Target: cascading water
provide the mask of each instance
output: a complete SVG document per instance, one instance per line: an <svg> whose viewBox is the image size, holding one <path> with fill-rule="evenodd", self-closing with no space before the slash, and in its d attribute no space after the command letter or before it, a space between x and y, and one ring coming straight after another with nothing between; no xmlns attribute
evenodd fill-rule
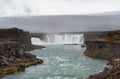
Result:
<svg viewBox="0 0 120 79"><path fill-rule="evenodd" d="M32 39L31 40L33 45L38 45L51 44L83 44L84 42L83 34L47 34L43 35L44 36L37 38L39 37L32 37Z"/></svg>
<svg viewBox="0 0 120 79"><path fill-rule="evenodd" d="M95 59L88 57L86 57L83 53L85 49L86 48L81 47L81 45L42 45L46 47L43 49L31 51L31 53L35 54L37 57L44 60L44 63L40 65L34 66L32 66L26 69L25 72L19 73L15 73L17 74L7 76L1 79L85 79L90 75L97 73L102 70L106 65L104 64L109 63L105 60ZM79 44L83 44L84 42L83 34L43 34L38 38L33 38L31 39L33 44L39 45L44 44L72 44L76 43Z"/></svg>

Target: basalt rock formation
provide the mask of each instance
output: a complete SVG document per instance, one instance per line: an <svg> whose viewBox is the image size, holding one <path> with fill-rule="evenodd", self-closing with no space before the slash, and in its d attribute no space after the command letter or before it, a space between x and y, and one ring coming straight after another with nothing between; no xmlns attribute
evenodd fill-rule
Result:
<svg viewBox="0 0 120 79"><path fill-rule="evenodd" d="M25 51L27 51L37 48L31 45L31 36L29 32L24 32L23 30L15 28L11 28L13 29L1 29L0 32L0 78L6 75L16 73L14 72L24 71L26 67L33 65L40 64L44 63L43 62L43 60L39 59L36 58L36 56L30 53L26 53Z"/></svg>
<svg viewBox="0 0 120 79"><path fill-rule="evenodd" d="M86 47L86 51L83 53L87 56L93 57L95 58L108 59L109 61L109 66L104 68L104 70L103 71L99 73L94 75L90 75L87 79L120 79L120 31L111 31L107 32L97 32L85 33L84 36Z"/></svg>
<svg viewBox="0 0 120 79"><path fill-rule="evenodd" d="M96 32L88 33L84 34L86 47L85 55L90 56L96 58L108 59L118 57L120 57L120 47L119 49L120 45L120 31L111 31L109 32Z"/></svg>
<svg viewBox="0 0 120 79"><path fill-rule="evenodd" d="M30 50L37 48L44 48L42 46L36 47L38 46L32 46L31 41L31 34L28 32L26 32L20 29L16 28L12 28L10 29L0 29L0 43L7 42L17 42L21 45L23 49L28 51L28 50L32 49Z"/></svg>

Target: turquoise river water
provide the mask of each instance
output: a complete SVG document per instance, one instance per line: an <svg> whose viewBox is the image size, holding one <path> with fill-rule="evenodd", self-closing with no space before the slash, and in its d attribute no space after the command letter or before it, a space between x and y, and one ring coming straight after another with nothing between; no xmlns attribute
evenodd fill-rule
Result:
<svg viewBox="0 0 120 79"><path fill-rule="evenodd" d="M88 57L84 56L83 51L86 50L79 45L46 45L44 49L31 51L31 53L36 54L38 58L40 58L44 60L44 63L41 65L32 66L27 68L26 68L25 72L22 72L11 75L9 75L3 78L4 79L84 79L90 75L93 74L97 73L103 70L103 69L108 61L104 60L95 59Z"/></svg>

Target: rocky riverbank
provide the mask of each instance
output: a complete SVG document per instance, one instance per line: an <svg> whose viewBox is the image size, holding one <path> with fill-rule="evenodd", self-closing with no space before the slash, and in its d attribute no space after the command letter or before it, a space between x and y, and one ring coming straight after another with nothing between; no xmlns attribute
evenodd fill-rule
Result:
<svg viewBox="0 0 120 79"><path fill-rule="evenodd" d="M85 55L96 58L107 59L115 58L116 57L120 57L120 47L119 49L120 45L120 31L111 31L109 32L100 32L96 33L98 32L87 33L83 36L85 36L85 40L86 48Z"/></svg>
<svg viewBox="0 0 120 79"><path fill-rule="evenodd" d="M120 58L116 58L118 59L114 59L112 60L113 64L112 62L113 65L111 65L113 66L109 65L106 67L105 67L103 71L99 73L94 75L90 75L89 78L86 79L120 79Z"/></svg>
<svg viewBox="0 0 120 79"><path fill-rule="evenodd" d="M120 77L120 31L110 31L108 32L94 32L86 33L84 34L86 47L86 51L83 53L87 56L93 57L95 58L108 59L110 62L110 66L105 68L103 71L97 74L89 76L90 77L86 79L119 79Z"/></svg>
<svg viewBox="0 0 120 79"><path fill-rule="evenodd" d="M36 58L36 56L30 53L26 53L26 51L28 51L38 48L36 49L40 48L44 48L42 47L40 47L31 45L31 36L29 32L24 32L23 30L15 28L11 28L13 29L1 29L0 32L0 78L5 76L6 75L16 73L14 72L24 71L26 67L33 65L40 64L44 63L43 62L43 60Z"/></svg>

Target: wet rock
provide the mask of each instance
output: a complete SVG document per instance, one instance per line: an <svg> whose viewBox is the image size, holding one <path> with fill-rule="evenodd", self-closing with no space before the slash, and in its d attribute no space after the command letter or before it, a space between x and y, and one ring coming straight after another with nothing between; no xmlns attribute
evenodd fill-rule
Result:
<svg viewBox="0 0 120 79"><path fill-rule="evenodd" d="M38 59L36 60L38 64L41 64L45 62L41 59Z"/></svg>
<svg viewBox="0 0 120 79"><path fill-rule="evenodd" d="M115 64L111 67L107 68L105 67L103 71L99 73L94 75L90 75L87 79L120 79L120 59L116 59L112 61L115 62L112 64Z"/></svg>
<svg viewBox="0 0 120 79"><path fill-rule="evenodd" d="M24 57L29 58L36 58L36 55L34 55L30 53L24 53Z"/></svg>
<svg viewBox="0 0 120 79"><path fill-rule="evenodd" d="M81 46L82 48L86 47L85 44L82 44Z"/></svg>
<svg viewBox="0 0 120 79"><path fill-rule="evenodd" d="M16 57L18 58L22 58L24 54L23 49L18 49L20 50L16 51Z"/></svg>
<svg viewBox="0 0 120 79"><path fill-rule="evenodd" d="M84 53L86 56L90 56L91 57L105 59L109 59L110 62L109 63L107 67L105 67L103 71L99 73L94 75L90 75L87 79L120 79L120 30L116 31L102 32L93 32L84 34L86 47L86 51Z"/></svg>

